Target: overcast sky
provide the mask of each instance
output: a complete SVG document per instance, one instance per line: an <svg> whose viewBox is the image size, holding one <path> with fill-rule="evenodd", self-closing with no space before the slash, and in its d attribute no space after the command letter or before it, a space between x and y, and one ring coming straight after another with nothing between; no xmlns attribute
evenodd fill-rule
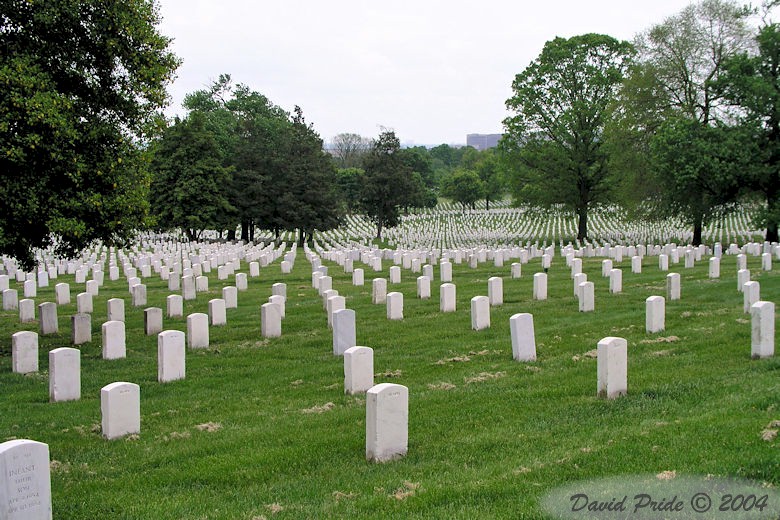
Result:
<svg viewBox="0 0 780 520"><path fill-rule="evenodd" d="M206 87L223 72L290 112L297 103L325 142L338 133L350 132L376 138L382 127L393 129L404 144L464 144L468 133L500 133L513 78L538 56L545 42L557 36L567 37L596 31L625 40L676 13L691 2L684 0L487 0L466 2L461 0L329 0L158 0L163 20L159 31L173 39L173 50L183 61L171 90L172 104L168 114L184 114L181 103L185 94Z"/></svg>

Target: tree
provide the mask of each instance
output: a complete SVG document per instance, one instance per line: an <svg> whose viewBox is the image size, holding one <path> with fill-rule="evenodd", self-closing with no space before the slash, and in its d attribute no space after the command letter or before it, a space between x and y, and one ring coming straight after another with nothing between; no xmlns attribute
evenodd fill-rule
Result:
<svg viewBox="0 0 780 520"><path fill-rule="evenodd" d="M355 168L360 166L364 157L371 147L371 140L354 133L342 133L335 136L332 140L330 146L330 151L336 163L339 168Z"/></svg>
<svg viewBox="0 0 780 520"><path fill-rule="evenodd" d="M727 101L740 107L743 113L742 124L753 129L751 142L757 146L754 164L746 183L749 189L762 195L766 204L766 208L761 220L766 229L766 241L778 242L778 224L780 224L780 26L774 23L768 23L759 30L757 37L758 53L752 57L745 52L727 60L724 72L717 87Z"/></svg>
<svg viewBox="0 0 780 520"><path fill-rule="evenodd" d="M3 3L0 31L0 198L6 206L0 217L0 253L15 256L26 269L34 267L34 249L53 246L58 254L70 257L96 240L118 245L128 242L137 228L145 226L148 213L147 194L149 179L143 154L138 144L161 130L161 109L166 103L166 88L179 62L168 49L170 40L157 32L158 10L154 0L127 2L58 2L10 0Z"/></svg>
<svg viewBox="0 0 780 520"><path fill-rule="evenodd" d="M285 182L278 202L285 229L299 231L299 242L301 246L312 237L315 230L326 231L337 227L342 223L343 209L340 203L335 166L327 153L323 150L322 141L311 125L307 125L300 107L296 106L291 126L289 130L289 146L285 170Z"/></svg>
<svg viewBox="0 0 780 520"><path fill-rule="evenodd" d="M362 184L362 178L364 174L363 170L359 168L346 168L337 170L337 182L341 195L342 200L348 213L352 214L359 209L360 192Z"/></svg>
<svg viewBox="0 0 780 520"><path fill-rule="evenodd" d="M740 174L756 150L750 135L745 133L743 127L730 127L723 125L703 125L699 122L685 117L670 119L663 124L651 141L651 157L658 176L659 182L663 183L659 198L648 200L645 204L654 204L654 212L660 216L671 217L681 215L689 224L700 223L707 225L713 218L730 210L739 192L740 184ZM693 237L693 244L700 244L701 234Z"/></svg>
<svg viewBox="0 0 780 520"><path fill-rule="evenodd" d="M375 224L377 229L376 238L381 241L383 228L396 226L400 220L400 209L404 204L413 188L412 183L411 169L400 152L400 142L393 131L386 130L381 133L363 162L365 172L361 189L361 207L366 216Z"/></svg>
<svg viewBox="0 0 780 520"><path fill-rule="evenodd" d="M729 59L751 46L748 19L752 11L730 1L716 0L701 0L637 36L635 43L638 53L638 59L620 93L620 101L615 108L613 126L608 129L606 140L613 157L612 164L626 173L624 193L639 207L653 211L645 216L662 219L667 215L664 204L646 204L645 199L674 201L683 198L699 197L697 202L680 206L681 211L694 211L683 215L693 226L693 244L700 244L705 215L731 207L718 197L710 197L705 192L659 193L680 186L673 171L668 169L658 170L650 159L652 141L663 126L673 119L674 134L681 137L689 134L699 140L710 138L720 141L719 131L681 131L679 117L687 118L703 126L716 126L734 121L737 114L728 104L723 93L717 86ZM717 171L697 170L700 181L705 182L704 176L713 175L705 184L716 185L721 181L721 169ZM704 209L708 201L718 206ZM662 140L669 146L668 140L668 133ZM731 137L726 142L735 142Z"/></svg>
<svg viewBox="0 0 780 520"><path fill-rule="evenodd" d="M206 116L199 112L194 112L186 120L178 120L164 132L160 140L155 143L151 167L155 174L151 185L150 198L159 229L184 229L191 240L199 238L203 230L216 228L223 214L232 211L224 188L230 178L230 171L221 165L218 147L213 134L206 127Z"/></svg>
<svg viewBox="0 0 780 520"><path fill-rule="evenodd" d="M490 210L490 201L496 201L502 197L505 189L505 185L499 162L492 148L481 152L475 166L476 172L483 185L483 197L485 201L485 209Z"/></svg>
<svg viewBox="0 0 780 520"><path fill-rule="evenodd" d="M454 171L452 175L445 179L442 190L443 195L461 204L463 210L470 209L475 209L476 203L479 199L483 197L484 189L484 183L475 171L459 168Z"/></svg>
<svg viewBox="0 0 780 520"><path fill-rule="evenodd" d="M515 78L512 86L514 94L506 103L508 109L517 113L503 121L507 132L501 142L502 160L512 172L515 202L524 201L547 206L563 204L578 215L578 239L586 239L588 212L592 205L610 200L609 171L603 137L606 111L625 75L633 52L632 45L604 35L586 34L568 39L558 38L546 43L539 57Z"/></svg>

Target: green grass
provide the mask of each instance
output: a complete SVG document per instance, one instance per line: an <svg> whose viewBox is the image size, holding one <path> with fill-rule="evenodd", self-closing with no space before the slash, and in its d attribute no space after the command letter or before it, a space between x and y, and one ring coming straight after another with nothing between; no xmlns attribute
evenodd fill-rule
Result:
<svg viewBox="0 0 780 520"><path fill-rule="evenodd" d="M405 459L377 465L365 461L365 398L343 395L343 360L334 356L322 301L311 287L311 269L300 250L292 275L280 275L278 260L249 281L249 291L239 293L239 309L228 310L228 326L211 329L211 348L187 353L187 379L165 384L157 383L156 337L143 335L143 309L132 307L125 281L107 282L94 302L92 343L82 346L82 400L63 403L48 403L48 350L70 344L69 316L75 313L75 295L84 289L68 275L39 290L36 304L54 300L54 283L69 281L73 303L59 307L60 335L40 337L40 373L25 376L11 373L10 334L19 330L37 330L37 323L19 324L17 312L1 313L0 319L0 441L23 437L48 443L53 461L52 480L54 518L70 519L437 518L543 518L539 503L549 490L568 483L611 476L675 471L679 474L735 476L780 485L780 440L763 441L760 434L772 420L780 419L780 359L750 360L750 316L742 313L742 294L736 291L736 259L723 257L720 280L708 280L706 260L687 270L681 262L670 269L682 275L682 301L666 302L666 331L651 335L644 333L644 300L650 295L665 295L665 274L657 269L657 257L645 257L642 275L631 274L629 258L622 262L624 293L608 294L608 279L601 277L601 259L584 259L584 271L596 286L596 312L579 314L568 267L557 255L549 272L548 301L531 301L533 274L541 269L538 259L524 265L521 279L510 279L510 267L453 265L458 311L439 314L438 267L430 301L416 299L415 274L404 269L401 284L387 287L404 293L404 321L387 321L384 305L371 305L371 271L366 268L366 286L356 287L338 265L327 261L335 287L357 313L357 344L374 348L376 382L394 382L410 387L409 451ZM100 435L100 387L119 380L140 384L142 425L139 438L107 441ZM629 395L612 401L596 398L596 360L586 356L604 336L625 336L629 345ZM126 298L127 359L101 360L100 326L106 319L106 299ZM508 318L516 312L533 312L539 361L529 364L512 361ZM260 307L278 280L288 284L287 314L281 339L260 338ZM487 278L504 276L504 306L492 309L490 330L470 331L470 297L487 294ZM749 257L749 268L761 287L761 299L780 302L780 269L763 273L757 257ZM211 272L208 292L185 304L185 313L207 312L207 300L221 296L222 282ZM148 278L148 306L165 307L166 283ZM186 331L186 319L164 319L164 328ZM302 412L327 403L335 405L323 413ZM202 431L196 426L211 422L221 425L216 431Z"/></svg>

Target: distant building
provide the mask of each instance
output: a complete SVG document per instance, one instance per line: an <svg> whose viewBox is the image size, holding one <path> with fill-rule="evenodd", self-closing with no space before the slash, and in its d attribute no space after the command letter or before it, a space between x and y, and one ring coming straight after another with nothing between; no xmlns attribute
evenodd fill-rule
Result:
<svg viewBox="0 0 780 520"><path fill-rule="evenodd" d="M467 134L466 145L473 147L478 150L481 151L491 148L496 147L503 134Z"/></svg>

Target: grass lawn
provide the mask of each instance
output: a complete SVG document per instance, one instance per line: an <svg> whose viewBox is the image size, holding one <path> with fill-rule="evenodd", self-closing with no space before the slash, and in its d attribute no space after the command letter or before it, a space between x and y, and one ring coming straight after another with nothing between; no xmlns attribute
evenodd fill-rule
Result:
<svg viewBox="0 0 780 520"><path fill-rule="evenodd" d="M387 321L385 306L371 304L371 278L388 275L389 260L380 275L365 268L366 285L358 288L336 263L326 261L335 288L357 315L357 344L374 348L375 382L393 382L409 387L409 449L406 458L380 465L365 461L365 398L343 394L343 359L332 355L332 340L322 302L311 285L311 267L300 249L292 274L281 275L278 260L249 281L249 291L239 293L239 309L228 309L228 326L211 328L209 349L187 351L186 380L157 383L157 337L143 335L143 308L133 308L125 279L106 281L94 303L92 343L82 345L82 399L74 402L48 403L48 350L70 345L70 316L76 312L76 294L85 288L66 275L39 290L35 302L54 301L54 284L70 282L72 303L58 307L60 334L40 337L40 372L28 376L11 373L11 333L38 329L38 322L20 324L17 312L0 312L0 441L28 437L50 447L54 519L458 518L545 518L539 504L546 493L565 484L605 477L674 471L679 475L733 476L780 486L780 439L764 440L761 433L780 416L780 358L750 359L751 323L736 285L736 258L723 256L720 280L708 280L706 259L688 270L682 262L669 267L682 278L682 299L666 302L666 331L645 334L645 298L665 294L666 272L659 271L656 257L645 257L642 274L632 274L630 257L615 266L623 269L623 293L610 295L608 278L601 278L601 258L583 259L583 270L595 284L595 312L579 313L568 268L558 255L549 271L548 301L532 301L533 274L542 270L539 258L524 265L521 279L511 279L509 267L453 265L458 312L440 314L438 266L430 300L416 299L416 274L403 269L402 282L387 289L404 293L404 320ZM100 434L100 388L118 380L141 385L141 435L108 442ZM595 347L607 335L628 339L628 395L615 400L597 399ZM127 359L102 360L100 326L106 319L106 300L119 296L126 300ZM534 314L538 362L513 362L508 318L519 311ZM260 305L268 300L274 282L286 282L288 296L282 338L263 339L260 334ZM470 330L470 298L486 294L489 276L504 277L504 305L491 309L491 328L477 332ZM761 299L780 303L780 261L771 272L760 271L760 258L750 256L747 267L761 286ZM215 269L209 276L209 291L185 303L184 314L207 311L208 299L221 297L221 288L234 282L217 280ZM155 277L147 279L148 305L165 308L168 284ZM186 318L164 318L164 328L186 331Z"/></svg>

